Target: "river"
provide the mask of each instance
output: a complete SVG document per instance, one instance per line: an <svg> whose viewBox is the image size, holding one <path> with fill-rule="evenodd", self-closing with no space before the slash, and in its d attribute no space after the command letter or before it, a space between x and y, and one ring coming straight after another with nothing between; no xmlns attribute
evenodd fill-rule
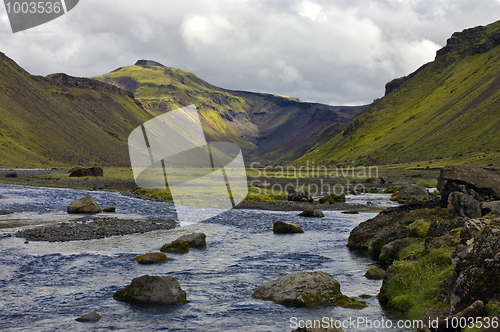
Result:
<svg viewBox="0 0 500 332"><path fill-rule="evenodd" d="M15 213L0 216L0 329L8 331L207 331L291 331L298 320L333 318L344 323L344 331L373 331L382 330L361 324L353 328L353 321L371 320L393 325L392 331L412 331L396 327L400 314L388 311L381 307L376 297L382 282L369 280L362 276L369 268L377 266L371 259L349 251L346 246L349 233L358 223L375 216L376 212L353 215L343 214L339 211L324 211L325 218L305 218L297 216L298 212L280 212L256 210L231 210L211 219L197 223L186 223L175 229L85 241L57 242L28 242L15 236L5 237L1 234L12 234L21 229L76 219L65 212L68 205L75 199L91 194L101 207L116 206L117 214L100 214L122 218L146 218L150 216L175 219L175 212L171 204L134 199L116 193L53 188L43 188L0 184L0 210L9 210ZM351 297L367 294L373 296L366 300L368 307L360 310L337 307L303 308L292 308L252 298L251 294L262 283L292 272L318 270L330 273L340 282L342 292ZM145 274L175 276L187 294L187 304L163 308L144 308L113 300L113 292L130 284L132 279ZM132 260L136 255L156 251L164 244L191 232L204 232L207 237L207 248L193 249L187 254L169 254L169 262L156 265L141 265ZM272 226L277 219L300 223L305 234L273 235ZM390 205L387 195L367 194L348 198L348 202L369 202L373 205ZM92 311L97 311L103 318L95 323L78 323L75 318ZM204 210L200 207L196 212L203 214Z"/></svg>

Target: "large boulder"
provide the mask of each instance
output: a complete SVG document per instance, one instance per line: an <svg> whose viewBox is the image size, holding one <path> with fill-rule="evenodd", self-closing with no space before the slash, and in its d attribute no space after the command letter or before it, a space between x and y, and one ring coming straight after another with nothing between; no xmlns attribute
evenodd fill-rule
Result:
<svg viewBox="0 0 500 332"><path fill-rule="evenodd" d="M454 219L458 217L463 217L472 219L476 218L480 218L482 216L480 203L472 196L464 193L455 191L450 193L448 197L448 203L447 207L450 219Z"/></svg>
<svg viewBox="0 0 500 332"><path fill-rule="evenodd" d="M259 286L252 296L259 299L267 300L271 300L278 304L300 307L301 306L332 306L336 305L361 308L367 306L363 302L359 302L351 299L341 293L340 288L340 283L329 274L325 272L316 271L314 272L298 272L292 273L271 281L266 282Z"/></svg>
<svg viewBox="0 0 500 332"><path fill-rule="evenodd" d="M346 202L346 198L345 194L329 194L331 195L326 195L319 199L319 203L322 204L333 204L337 202Z"/></svg>
<svg viewBox="0 0 500 332"><path fill-rule="evenodd" d="M500 176L491 173L483 169L464 165L466 166L448 166L443 168L438 179L438 183L437 188L441 194L443 205L444 207L448 201L448 197L452 192L457 191L470 195L480 202L500 200Z"/></svg>
<svg viewBox="0 0 500 332"><path fill-rule="evenodd" d="M163 253L159 252L161 253L148 253L138 256L135 257L134 260L141 264L150 264L163 263L168 261L168 257Z"/></svg>
<svg viewBox="0 0 500 332"><path fill-rule="evenodd" d="M302 186L298 188L294 188L290 186L288 189L288 201L305 201L312 202L312 198L308 191Z"/></svg>
<svg viewBox="0 0 500 332"><path fill-rule="evenodd" d="M282 234L299 233L303 233L303 229L298 225L293 223L282 221L276 221L273 225L273 232L276 234Z"/></svg>
<svg viewBox="0 0 500 332"><path fill-rule="evenodd" d="M407 226L416 220L421 219L431 223L441 219L448 218L446 210L439 206L438 198L430 200L416 202L386 209L373 218L363 222L356 226L350 233L347 246L352 249L368 250L377 258L383 246L388 243L399 239L403 239L411 236L411 233ZM444 216L443 214L441 210L444 210Z"/></svg>
<svg viewBox="0 0 500 332"><path fill-rule="evenodd" d="M153 276L145 275L134 279L133 279L130 285L123 289L116 291L113 296L117 300L140 305L171 305L187 303L185 291L181 289L179 282L173 277L167 276Z"/></svg>
<svg viewBox="0 0 500 332"><path fill-rule="evenodd" d="M172 242L180 243L184 243L184 242L188 243L189 247L192 248L201 248L206 247L206 235L203 233L192 233L190 234L184 235L180 237L174 241Z"/></svg>
<svg viewBox="0 0 500 332"><path fill-rule="evenodd" d="M70 213L98 213L102 212L102 210L99 206L89 194L88 196L78 199L72 202L68 208L67 212Z"/></svg>
<svg viewBox="0 0 500 332"><path fill-rule="evenodd" d="M386 275L386 274L385 270L378 268L372 268L368 270L364 275L367 279L376 280L383 280Z"/></svg>
<svg viewBox="0 0 500 332"><path fill-rule="evenodd" d="M497 212L495 213L500 214L500 201L494 201L490 202L485 202L481 203L481 210L483 216L492 212Z"/></svg>
<svg viewBox="0 0 500 332"><path fill-rule="evenodd" d="M456 219L448 220L438 220L435 222L431 223L427 233L427 237L439 237L444 235L447 234L454 229L461 228L468 219L469 218L454 218Z"/></svg>
<svg viewBox="0 0 500 332"><path fill-rule="evenodd" d="M382 264L387 265L391 264L396 260L397 260L402 249L406 247L407 243L407 239L398 239L384 245L381 249L379 257L379 262Z"/></svg>
<svg viewBox="0 0 500 332"><path fill-rule="evenodd" d="M309 207L299 214L299 216L308 217L324 217L324 215L322 211L315 209L311 207Z"/></svg>
<svg viewBox="0 0 500 332"><path fill-rule="evenodd" d="M400 189L397 195L397 198L398 202L410 201L417 200L428 199L429 195L428 191L423 187L418 185L412 184L406 184Z"/></svg>
<svg viewBox="0 0 500 332"><path fill-rule="evenodd" d="M83 315L75 319L76 321L81 322L96 322L100 320L101 318L101 317L97 312L93 311L93 312Z"/></svg>
<svg viewBox="0 0 500 332"><path fill-rule="evenodd" d="M160 251L164 252L177 253L181 253L188 252L190 248L201 248L206 247L206 235L203 233L193 233L191 234L184 235L173 241L172 242L161 247Z"/></svg>
<svg viewBox="0 0 500 332"><path fill-rule="evenodd" d="M83 168L79 167L77 168L73 168L70 172L69 178L70 177L84 177L91 176L102 177L103 175L103 169L99 167Z"/></svg>
<svg viewBox="0 0 500 332"><path fill-rule="evenodd" d="M457 278L453 288L451 302L452 312L456 313L466 308L476 301L479 300L486 303L500 293L500 284L499 280L500 272L500 217L491 221L491 223L475 234L475 237L467 241L466 246L462 245L457 246L457 250L452 256L455 266L455 274Z"/></svg>

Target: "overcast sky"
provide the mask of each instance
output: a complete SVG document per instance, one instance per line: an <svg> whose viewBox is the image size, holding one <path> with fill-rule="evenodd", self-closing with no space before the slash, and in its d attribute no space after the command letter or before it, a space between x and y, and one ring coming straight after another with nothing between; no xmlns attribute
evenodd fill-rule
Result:
<svg viewBox="0 0 500 332"><path fill-rule="evenodd" d="M79 4L64 16L38 27L12 34L4 6L0 5L0 50L32 74L43 75L60 72L75 76L91 77L109 72L121 66L133 65L138 59L156 60L167 66L189 71L212 84L229 89L273 93L297 97L304 101L311 101L337 105L356 105L370 103L384 94L384 86L388 81L411 73L423 64L434 59L436 50L442 47L453 32L480 25L486 25L500 19L500 0L341 0L337 1L315 0L191 0L80 0Z"/></svg>

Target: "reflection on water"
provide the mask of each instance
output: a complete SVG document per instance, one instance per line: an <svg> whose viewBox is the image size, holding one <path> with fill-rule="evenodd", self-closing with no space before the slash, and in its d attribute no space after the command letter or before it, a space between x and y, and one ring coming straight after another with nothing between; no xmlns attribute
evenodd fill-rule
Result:
<svg viewBox="0 0 500 332"><path fill-rule="evenodd" d="M369 280L363 277L365 271L375 265L371 260L352 253L345 246L350 230L360 222L374 216L374 212L347 216L337 211L324 211L325 218L300 218L297 212L280 212L249 210L233 210L208 220L171 230L93 240L51 243L35 242L24 244L24 240L13 237L0 238L0 309L0 329L37 331L60 330L66 331L109 330L140 331L291 331L289 319L320 319L327 316L340 320L361 317L372 319L396 319L397 317L381 308L376 298L381 282ZM367 302L368 308L360 310L333 307L313 308L291 308L252 298L251 294L262 283L292 272L319 270L332 274L341 284L341 291L352 298L366 293L372 296ZM13 215L0 216L0 233L13 233L21 228L75 219L64 212L71 201L90 193L80 190L24 187L0 185L0 208L16 211ZM145 274L156 275L168 275L176 277L187 294L188 304L167 308L142 308L113 300L112 293L128 284L134 278ZM117 206L118 216L144 218L151 216L173 219L175 214L170 204L131 199L115 193L90 192L100 206ZM190 232L204 232L207 236L207 248L199 250L193 249L188 254L169 254L170 261L164 264L150 266L137 264L132 258L138 254L157 250L165 243ZM305 234L277 235L272 234L272 225L277 219L300 223ZM73 321L77 316L96 310L102 317L101 321L89 325ZM197 213L203 214L205 209L197 209ZM346 328L345 331L364 330Z"/></svg>

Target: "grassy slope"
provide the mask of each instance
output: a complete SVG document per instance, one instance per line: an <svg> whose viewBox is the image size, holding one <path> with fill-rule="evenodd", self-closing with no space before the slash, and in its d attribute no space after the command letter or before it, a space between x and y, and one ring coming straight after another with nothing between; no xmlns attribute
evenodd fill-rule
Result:
<svg viewBox="0 0 500 332"><path fill-rule="evenodd" d="M21 68L13 61L0 53L0 128L0 166L5 167L21 166L25 167L87 165L123 166L129 164L127 137L134 128L154 116L137 105L131 94L108 85L86 79L71 78L63 74L56 74L45 78L32 76Z"/></svg>
<svg viewBox="0 0 500 332"><path fill-rule="evenodd" d="M500 47L495 47L483 53L476 51L480 46L500 33L500 21L485 27L479 27L455 34L448 42L450 52L440 56L434 61L422 67L408 79L399 79L404 83L395 90L377 101L369 108L355 118L344 132L336 136L327 143L310 151L295 162L299 164L309 161L343 164L391 164L446 159L447 164L469 163L483 166L500 167L500 157L499 115L500 107Z"/></svg>
<svg viewBox="0 0 500 332"><path fill-rule="evenodd" d="M226 90L211 85L191 73L177 69L166 67L154 61L140 60L135 65L119 68L108 74L96 77L95 79L132 91L146 109L156 112L165 112L185 105L194 104L199 108L205 133L210 141L231 141L243 148L246 157L255 157L261 160L292 160L308 150L310 142L315 140L325 128L334 123L339 123L337 133L352 117L352 113L356 113L365 108L343 108L319 104L303 103L294 98L275 95Z"/></svg>
<svg viewBox="0 0 500 332"><path fill-rule="evenodd" d="M250 107L242 98L234 96L217 88L212 86L191 73L178 69L166 67L158 63L141 60L136 65L119 68L111 73L94 78L100 81L112 84L124 89L132 91L141 102L146 109L157 112L169 111L190 104L195 104L199 108L206 133L212 140L229 140L247 148L251 148L253 137L255 141L256 132L251 127L243 128L245 138L223 119L239 117L249 122L246 112Z"/></svg>

